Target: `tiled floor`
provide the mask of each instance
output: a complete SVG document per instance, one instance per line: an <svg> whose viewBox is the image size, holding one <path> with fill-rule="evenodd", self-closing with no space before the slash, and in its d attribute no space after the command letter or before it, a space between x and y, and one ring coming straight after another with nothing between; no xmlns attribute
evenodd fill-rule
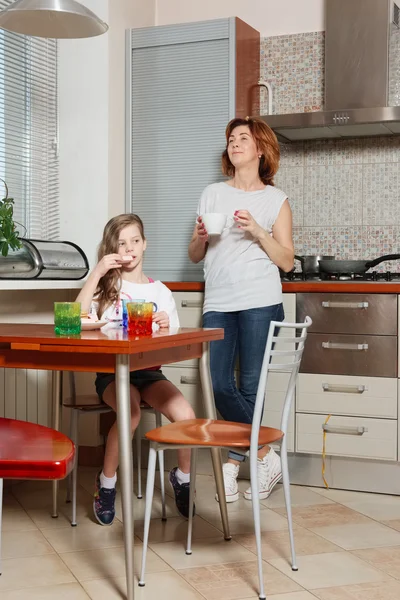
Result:
<svg viewBox="0 0 400 600"><path fill-rule="evenodd" d="M396 600L400 597L400 498L353 492L292 486L292 498L299 572L292 572L289 563L290 554L282 489L277 485L270 498L262 503L262 535L265 585L269 600ZM0 600L112 600L122 598L125 590L123 541L120 502L117 506L117 519L111 528L103 528L92 520L92 491L95 469L80 469L78 527L71 529L68 519L70 506L64 503L64 489L60 494L60 515L57 520L50 517L51 484L40 482L26 482L6 486L3 529L3 573L0 579ZM228 506L233 537L231 543L223 540L213 481L210 476L200 474L197 485L197 516L195 520L193 554L187 557L183 549L187 523L177 515L172 497L167 498L168 522L162 523L160 519L160 495L156 492L153 513L145 588L136 588L136 600L246 600L257 600L257 576L251 505L243 499ZM136 573L140 566L144 503L136 500ZM244 491L247 483L241 480L240 487Z"/></svg>

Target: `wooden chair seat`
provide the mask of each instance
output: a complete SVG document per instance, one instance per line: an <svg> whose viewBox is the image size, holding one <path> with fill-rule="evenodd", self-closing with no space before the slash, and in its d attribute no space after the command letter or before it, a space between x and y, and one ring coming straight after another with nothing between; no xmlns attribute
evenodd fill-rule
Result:
<svg viewBox="0 0 400 600"><path fill-rule="evenodd" d="M0 418L0 478L9 479L43 479L56 480L65 478L73 468L75 452L74 444L67 436L50 428L27 422L4 418Z"/></svg>
<svg viewBox="0 0 400 600"><path fill-rule="evenodd" d="M162 444L181 445L194 445L212 447L231 447L250 448L250 442L252 424L247 424L218 420L198 419L193 419L169 424L150 431L145 436L148 440ZM259 445L271 444L281 439L284 435L282 431L268 427L261 427L259 435Z"/></svg>

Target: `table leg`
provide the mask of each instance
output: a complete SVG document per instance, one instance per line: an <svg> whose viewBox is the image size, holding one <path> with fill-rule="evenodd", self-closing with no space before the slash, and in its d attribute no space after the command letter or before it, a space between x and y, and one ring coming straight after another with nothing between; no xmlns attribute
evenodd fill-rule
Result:
<svg viewBox="0 0 400 600"><path fill-rule="evenodd" d="M203 401L206 419L217 419L213 390L209 363L210 359L209 354L209 343L203 343L203 349L202 356L200 360L200 375L203 394ZM230 541L231 537L229 527L228 516L225 495L225 491L223 477L221 452L219 448L212 448L211 451L214 474L219 501L220 510L225 539Z"/></svg>
<svg viewBox="0 0 400 600"><path fill-rule="evenodd" d="M62 383L62 372L58 371L53 371L52 376L52 399L53 407L52 405L53 428L58 431L60 427L60 413L61 405ZM52 511L52 517L57 519L58 515L57 503L58 499L58 480L53 480L52 485L52 498L53 502Z"/></svg>
<svg viewBox="0 0 400 600"><path fill-rule="evenodd" d="M134 600L134 527L133 504L133 469L132 446L130 389L129 355L116 355L116 384L117 418L119 449L119 473L120 473L124 536L127 591L127 600Z"/></svg>

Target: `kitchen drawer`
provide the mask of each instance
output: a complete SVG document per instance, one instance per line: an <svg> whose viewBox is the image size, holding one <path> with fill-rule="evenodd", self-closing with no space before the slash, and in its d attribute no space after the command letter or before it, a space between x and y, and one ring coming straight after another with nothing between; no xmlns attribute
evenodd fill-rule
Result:
<svg viewBox="0 0 400 600"><path fill-rule="evenodd" d="M348 415L397 419L397 396L398 380L394 378L382 378L347 376L319 374L300 374L297 387L296 411L302 413L325 413L339 415Z"/></svg>
<svg viewBox="0 0 400 600"><path fill-rule="evenodd" d="M190 327L194 328L198 327L202 327L202 315L204 296L203 292L173 292L173 296L175 301L179 317L181 327Z"/></svg>
<svg viewBox="0 0 400 600"><path fill-rule="evenodd" d="M326 426L331 432L326 434L326 455L339 456L384 460L397 460L397 420L378 419L357 417L332 416ZM327 415L320 415L302 414L296 413L296 453L321 454L323 445L323 426Z"/></svg>
<svg viewBox="0 0 400 600"><path fill-rule="evenodd" d="M310 333L307 338L300 369L301 373L316 373L338 375L347 375L397 378L397 337L393 336L351 335L323 334Z"/></svg>
<svg viewBox="0 0 400 600"><path fill-rule="evenodd" d="M303 321L306 315L311 317L313 322L309 332L318 333L327 333L350 334L397 335L397 296L393 294L342 294L320 293L297 293L296 308L298 321Z"/></svg>
<svg viewBox="0 0 400 600"><path fill-rule="evenodd" d="M266 401L265 403L262 424L264 426L281 429L281 421L283 408L289 377L287 373L271 373L268 378ZM289 417L287 437L288 451L294 453L294 400L293 402ZM272 444L273 447L280 447L280 444Z"/></svg>

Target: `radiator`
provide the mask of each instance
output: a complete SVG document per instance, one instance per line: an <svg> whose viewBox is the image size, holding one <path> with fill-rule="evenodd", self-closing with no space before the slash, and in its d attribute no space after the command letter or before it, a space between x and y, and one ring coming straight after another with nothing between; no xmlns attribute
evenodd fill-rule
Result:
<svg viewBox="0 0 400 600"><path fill-rule="evenodd" d="M2 368L0 371L0 417L12 418L35 423L47 426L51 426L51 371L19 369L6 369Z"/></svg>

